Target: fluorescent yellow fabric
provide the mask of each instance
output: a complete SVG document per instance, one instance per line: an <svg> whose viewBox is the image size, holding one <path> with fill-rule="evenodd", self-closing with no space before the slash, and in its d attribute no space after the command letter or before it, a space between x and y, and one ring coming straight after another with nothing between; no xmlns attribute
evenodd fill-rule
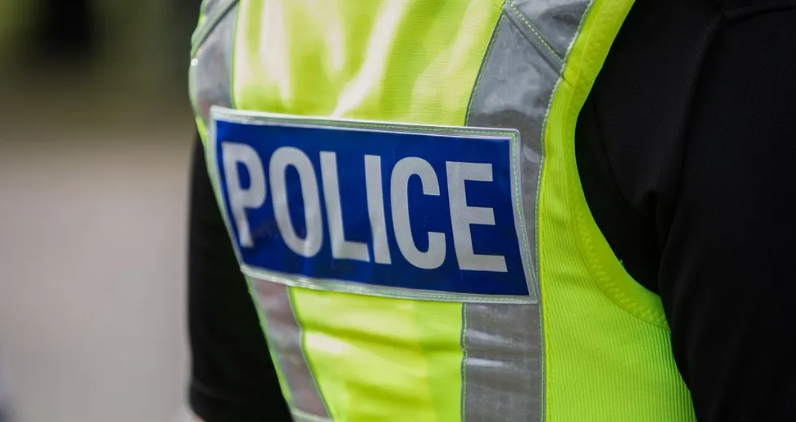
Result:
<svg viewBox="0 0 796 422"><path fill-rule="evenodd" d="M461 326L461 305L456 303L444 303L372 297L330 292L316 292L295 288L291 290L298 320L303 324L305 350L331 415L338 421L376 421L380 420L411 421L454 421L459 419L462 351L459 343Z"/></svg>
<svg viewBox="0 0 796 422"><path fill-rule="evenodd" d="M592 218L580 184L574 150L576 120L580 110L614 39L632 3L628 0L596 0L572 49L549 116L544 147L546 157L540 196L539 250L546 351L547 399L547 420L553 422L587 421L686 422L695 420L688 392L677 371L671 354L670 339L659 298L635 283L620 265Z"/></svg>
<svg viewBox="0 0 796 422"><path fill-rule="evenodd" d="M241 3L234 67L234 99L237 108L277 113L444 125L462 125L470 93L492 31L501 9L490 1L446 0L423 1L401 0L344 0L314 1L309 5L307 0L249 0Z"/></svg>
<svg viewBox="0 0 796 422"><path fill-rule="evenodd" d="M410 0L243 0L240 5L234 61L233 97L236 108L277 113L447 125L464 125L467 103L492 32L500 14L500 7L490 1L449 0L422 1ZM290 288L297 319L302 324L305 354L331 415L336 421L367 422L383 420L455 422L461 418L461 352L462 304L400 300Z"/></svg>

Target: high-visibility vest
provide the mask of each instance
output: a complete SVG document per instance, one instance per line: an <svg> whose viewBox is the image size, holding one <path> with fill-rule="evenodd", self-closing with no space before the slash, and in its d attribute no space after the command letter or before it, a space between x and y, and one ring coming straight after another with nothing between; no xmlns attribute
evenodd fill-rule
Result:
<svg viewBox="0 0 796 422"><path fill-rule="evenodd" d="M577 117L633 0L206 0L192 46L191 96L214 186L276 366L283 392L296 421L502 422L507 421L694 422L691 399L672 358L669 331L659 297L637 284L623 269L590 214L577 172L574 139Z"/></svg>

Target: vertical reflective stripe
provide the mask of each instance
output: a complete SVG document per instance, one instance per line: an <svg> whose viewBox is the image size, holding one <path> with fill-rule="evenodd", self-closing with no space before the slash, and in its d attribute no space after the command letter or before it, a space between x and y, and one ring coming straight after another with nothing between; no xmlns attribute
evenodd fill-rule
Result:
<svg viewBox="0 0 796 422"><path fill-rule="evenodd" d="M189 74L189 79L191 99L194 110L202 125L200 129L205 130L209 121L210 108L214 105L228 107L232 107L231 88L231 71L237 9L237 2L225 2L230 6L225 10L217 8L216 13L222 14L207 18L206 27L199 29L197 41L191 63Z"/></svg>
<svg viewBox="0 0 796 422"><path fill-rule="evenodd" d="M262 310L265 314L270 346L276 349L275 357L278 361L283 379L290 391L292 400L291 408L294 413L294 417L299 420L319 420L328 419L328 413L303 352L302 345L302 330L296 319L293 309L289 291L290 287L264 280L254 280L254 285Z"/></svg>
<svg viewBox="0 0 796 422"><path fill-rule="evenodd" d="M316 422L328 419L328 413L303 353L302 346L302 331L294 316L288 287L263 280L252 280L253 286L262 311L265 317L263 322L269 338L269 346L287 398L292 404L291 409L295 420ZM190 88L192 104L198 119L200 131L206 131L210 120L210 108L214 106L233 107L231 87L233 51L238 5L236 0L206 0L203 5L204 18L197 31L190 71Z"/></svg>
<svg viewBox="0 0 796 422"><path fill-rule="evenodd" d="M568 46L576 32L585 7L575 7L563 0L505 2L504 16L499 22L473 93L467 117L467 126L518 128L521 135L520 177L524 217L528 236L533 246L532 291L536 292L537 303L529 305L483 304L465 304L463 310L464 325L463 344L465 355L463 366L463 421L494 422L510 420L544 421L544 343L542 328L537 246L537 198L543 158L542 134L551 99ZM558 21L555 17L574 15L579 10L579 16Z"/></svg>
<svg viewBox="0 0 796 422"><path fill-rule="evenodd" d="M467 422L540 421L543 407L542 383L543 353L540 332L539 305L464 304L465 330L464 340L466 353L463 378L464 390L462 420Z"/></svg>
<svg viewBox="0 0 796 422"><path fill-rule="evenodd" d="M467 126L496 127L507 127L517 129L521 135L521 184L524 218L531 246L536 244L536 196L542 159L541 133L552 91L559 75L539 54L538 50L528 42L519 29L509 19L503 18L497 30L491 51L482 68L479 81L474 91L467 122ZM533 275L538 274L536 253L532 253ZM538 293L538 286L534 285L530 288Z"/></svg>
<svg viewBox="0 0 796 422"><path fill-rule="evenodd" d="M510 420L540 421L542 411L542 347L540 333L540 314L539 305L464 304L465 332L463 338L465 351L463 420L491 422ZM503 18L498 25L471 102L467 124L473 126L517 128L521 134L521 185L525 222L531 244L535 246L535 202L541 159L541 128L556 75L548 63L508 19ZM532 251L532 278L536 280L536 253ZM538 287L535 282L529 289L536 294L538 304Z"/></svg>

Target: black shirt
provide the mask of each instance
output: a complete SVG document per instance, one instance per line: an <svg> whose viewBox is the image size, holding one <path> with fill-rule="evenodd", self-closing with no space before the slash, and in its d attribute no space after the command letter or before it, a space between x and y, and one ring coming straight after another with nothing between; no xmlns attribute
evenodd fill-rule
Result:
<svg viewBox="0 0 796 422"><path fill-rule="evenodd" d="M578 165L585 194L595 220L625 268L640 284L661 295L672 332L673 356L692 394L699 422L796 421L796 356L790 342L796 339L796 185L796 1L637 0L623 26L580 116L576 137ZM234 256L205 171L201 150L197 147L192 188L190 256L190 315L193 368L191 403L196 413L208 422L290 421L259 324Z"/></svg>

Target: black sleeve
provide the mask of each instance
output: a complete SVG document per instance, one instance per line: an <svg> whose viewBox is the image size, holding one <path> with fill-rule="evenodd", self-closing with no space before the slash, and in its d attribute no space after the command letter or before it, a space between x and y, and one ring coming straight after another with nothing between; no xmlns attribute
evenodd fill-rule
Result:
<svg viewBox="0 0 796 422"><path fill-rule="evenodd" d="M661 295L671 328L674 358L692 394L699 422L796 421L796 355L791 342L796 340L796 150L796 4L772 1L725 4L713 1L672 0L664 2L637 1L623 26L579 120L576 147L582 182L592 214L618 257L637 281Z"/></svg>
<svg viewBox="0 0 796 422"><path fill-rule="evenodd" d="M194 412L206 422L291 422L290 416L282 396L263 333L244 279L240 271L207 174L201 143L197 141L193 156L190 202L189 246L189 322L192 359L192 378L190 388L190 403Z"/></svg>

